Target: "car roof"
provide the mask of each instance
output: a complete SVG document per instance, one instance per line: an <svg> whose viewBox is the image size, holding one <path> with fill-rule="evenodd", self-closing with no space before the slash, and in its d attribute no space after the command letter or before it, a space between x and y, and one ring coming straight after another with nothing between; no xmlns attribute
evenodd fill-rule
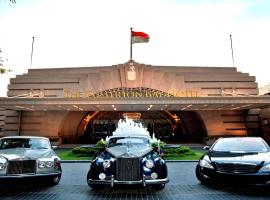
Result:
<svg viewBox="0 0 270 200"><path fill-rule="evenodd" d="M259 140L257 139L262 140L264 140L260 137L252 137L245 136L241 137L224 137L219 139L236 139L239 140L237 139L244 140Z"/></svg>
<svg viewBox="0 0 270 200"><path fill-rule="evenodd" d="M7 136L0 138L1 139L15 139L19 138L24 139L35 139L33 138L40 139L45 139L50 140L48 138L40 136Z"/></svg>
<svg viewBox="0 0 270 200"><path fill-rule="evenodd" d="M117 135L113 135L108 138L122 137L139 137L150 138L150 136L143 134L115 134Z"/></svg>

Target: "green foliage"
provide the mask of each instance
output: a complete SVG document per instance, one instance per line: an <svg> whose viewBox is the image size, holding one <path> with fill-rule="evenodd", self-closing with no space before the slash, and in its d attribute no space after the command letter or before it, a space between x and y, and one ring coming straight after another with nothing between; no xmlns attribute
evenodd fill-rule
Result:
<svg viewBox="0 0 270 200"><path fill-rule="evenodd" d="M96 143L96 148L100 150L102 150L106 148L108 142L102 139L100 140Z"/></svg>
<svg viewBox="0 0 270 200"><path fill-rule="evenodd" d="M6 69L0 68L0 74L4 74L6 71Z"/></svg>
<svg viewBox="0 0 270 200"><path fill-rule="evenodd" d="M92 157L98 153L98 149L96 148L86 148L80 147L76 147L72 149L72 153L78 156L79 157Z"/></svg>
<svg viewBox="0 0 270 200"><path fill-rule="evenodd" d="M107 144L107 142L102 139L100 140L96 143L95 147L76 147L72 149L72 152L73 154L78 156L79 157L92 157L96 155L97 155L97 153L102 151L106 148Z"/></svg>
<svg viewBox="0 0 270 200"><path fill-rule="evenodd" d="M190 148L186 146L182 146L178 148L167 148L164 150L165 156L166 157L177 157L188 156L195 155L195 152L190 149Z"/></svg>
<svg viewBox="0 0 270 200"><path fill-rule="evenodd" d="M165 148L166 143L162 141L155 141L151 143L153 149L154 148L158 148L158 146L163 149L164 148Z"/></svg>
<svg viewBox="0 0 270 200"><path fill-rule="evenodd" d="M186 146L182 146L178 148L166 148L166 143L164 142L160 142L159 146L164 150L164 155L165 159L176 160L191 160L189 159L195 160L199 159L202 156L203 152L197 152L192 150L188 147ZM96 146L91 148L80 147L76 147L72 149L72 151L67 156L66 160L69 156L71 160L77 157L79 160L84 158L88 158L96 156L98 153L104 150L107 144L107 142L101 139L101 140L97 142ZM152 148L156 148L158 147L158 143L156 141L152 143Z"/></svg>
<svg viewBox="0 0 270 200"><path fill-rule="evenodd" d="M4 74L8 72L11 72L11 70L3 68L4 64L4 60L2 60L2 55L1 57L2 51L0 48L0 74Z"/></svg>
<svg viewBox="0 0 270 200"><path fill-rule="evenodd" d="M58 151L57 154L62 160L91 160L91 157L87 156L81 156L83 155L77 156L79 155L75 154L70 150L60 150L62 151Z"/></svg>

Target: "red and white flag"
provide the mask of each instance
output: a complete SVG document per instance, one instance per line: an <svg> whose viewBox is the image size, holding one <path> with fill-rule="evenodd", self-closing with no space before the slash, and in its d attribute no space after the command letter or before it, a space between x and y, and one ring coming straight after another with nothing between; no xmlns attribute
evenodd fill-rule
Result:
<svg viewBox="0 0 270 200"><path fill-rule="evenodd" d="M149 42L150 37L149 36L149 35L143 32L138 32L132 31L132 44L137 43L142 43Z"/></svg>

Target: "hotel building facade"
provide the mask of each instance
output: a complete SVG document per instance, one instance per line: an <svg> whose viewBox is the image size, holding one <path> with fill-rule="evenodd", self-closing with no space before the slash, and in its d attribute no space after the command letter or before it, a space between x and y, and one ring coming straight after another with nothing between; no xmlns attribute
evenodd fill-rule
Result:
<svg viewBox="0 0 270 200"><path fill-rule="evenodd" d="M59 143L93 143L100 139L110 135L117 127L118 121L126 116L140 122L152 134L159 138L168 142L205 142L213 140L219 137L238 136L260 136L269 141L270 131L269 127L270 121L270 97L265 95L259 95L258 86L254 77L238 71L233 67L158 66L142 64L131 60L125 63L116 65L99 67L56 68L44 69L29 69L27 73L11 78L8 87L7 97L0 97L0 136L23 135L32 135L45 136Z"/></svg>

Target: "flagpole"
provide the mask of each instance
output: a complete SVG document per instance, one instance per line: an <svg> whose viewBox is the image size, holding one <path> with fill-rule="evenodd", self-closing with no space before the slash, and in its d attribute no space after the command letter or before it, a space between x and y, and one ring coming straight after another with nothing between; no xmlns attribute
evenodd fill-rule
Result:
<svg viewBox="0 0 270 200"><path fill-rule="evenodd" d="M132 61L132 26L130 29L131 32L130 33L130 61Z"/></svg>
<svg viewBox="0 0 270 200"><path fill-rule="evenodd" d="M231 48L231 52L232 56L233 67L235 67L234 63L234 59L233 46L232 39L232 35L230 35Z"/></svg>
<svg viewBox="0 0 270 200"><path fill-rule="evenodd" d="M32 66L32 64L33 50L34 46L34 37L32 37L32 42L31 55L30 66L30 70Z"/></svg>

